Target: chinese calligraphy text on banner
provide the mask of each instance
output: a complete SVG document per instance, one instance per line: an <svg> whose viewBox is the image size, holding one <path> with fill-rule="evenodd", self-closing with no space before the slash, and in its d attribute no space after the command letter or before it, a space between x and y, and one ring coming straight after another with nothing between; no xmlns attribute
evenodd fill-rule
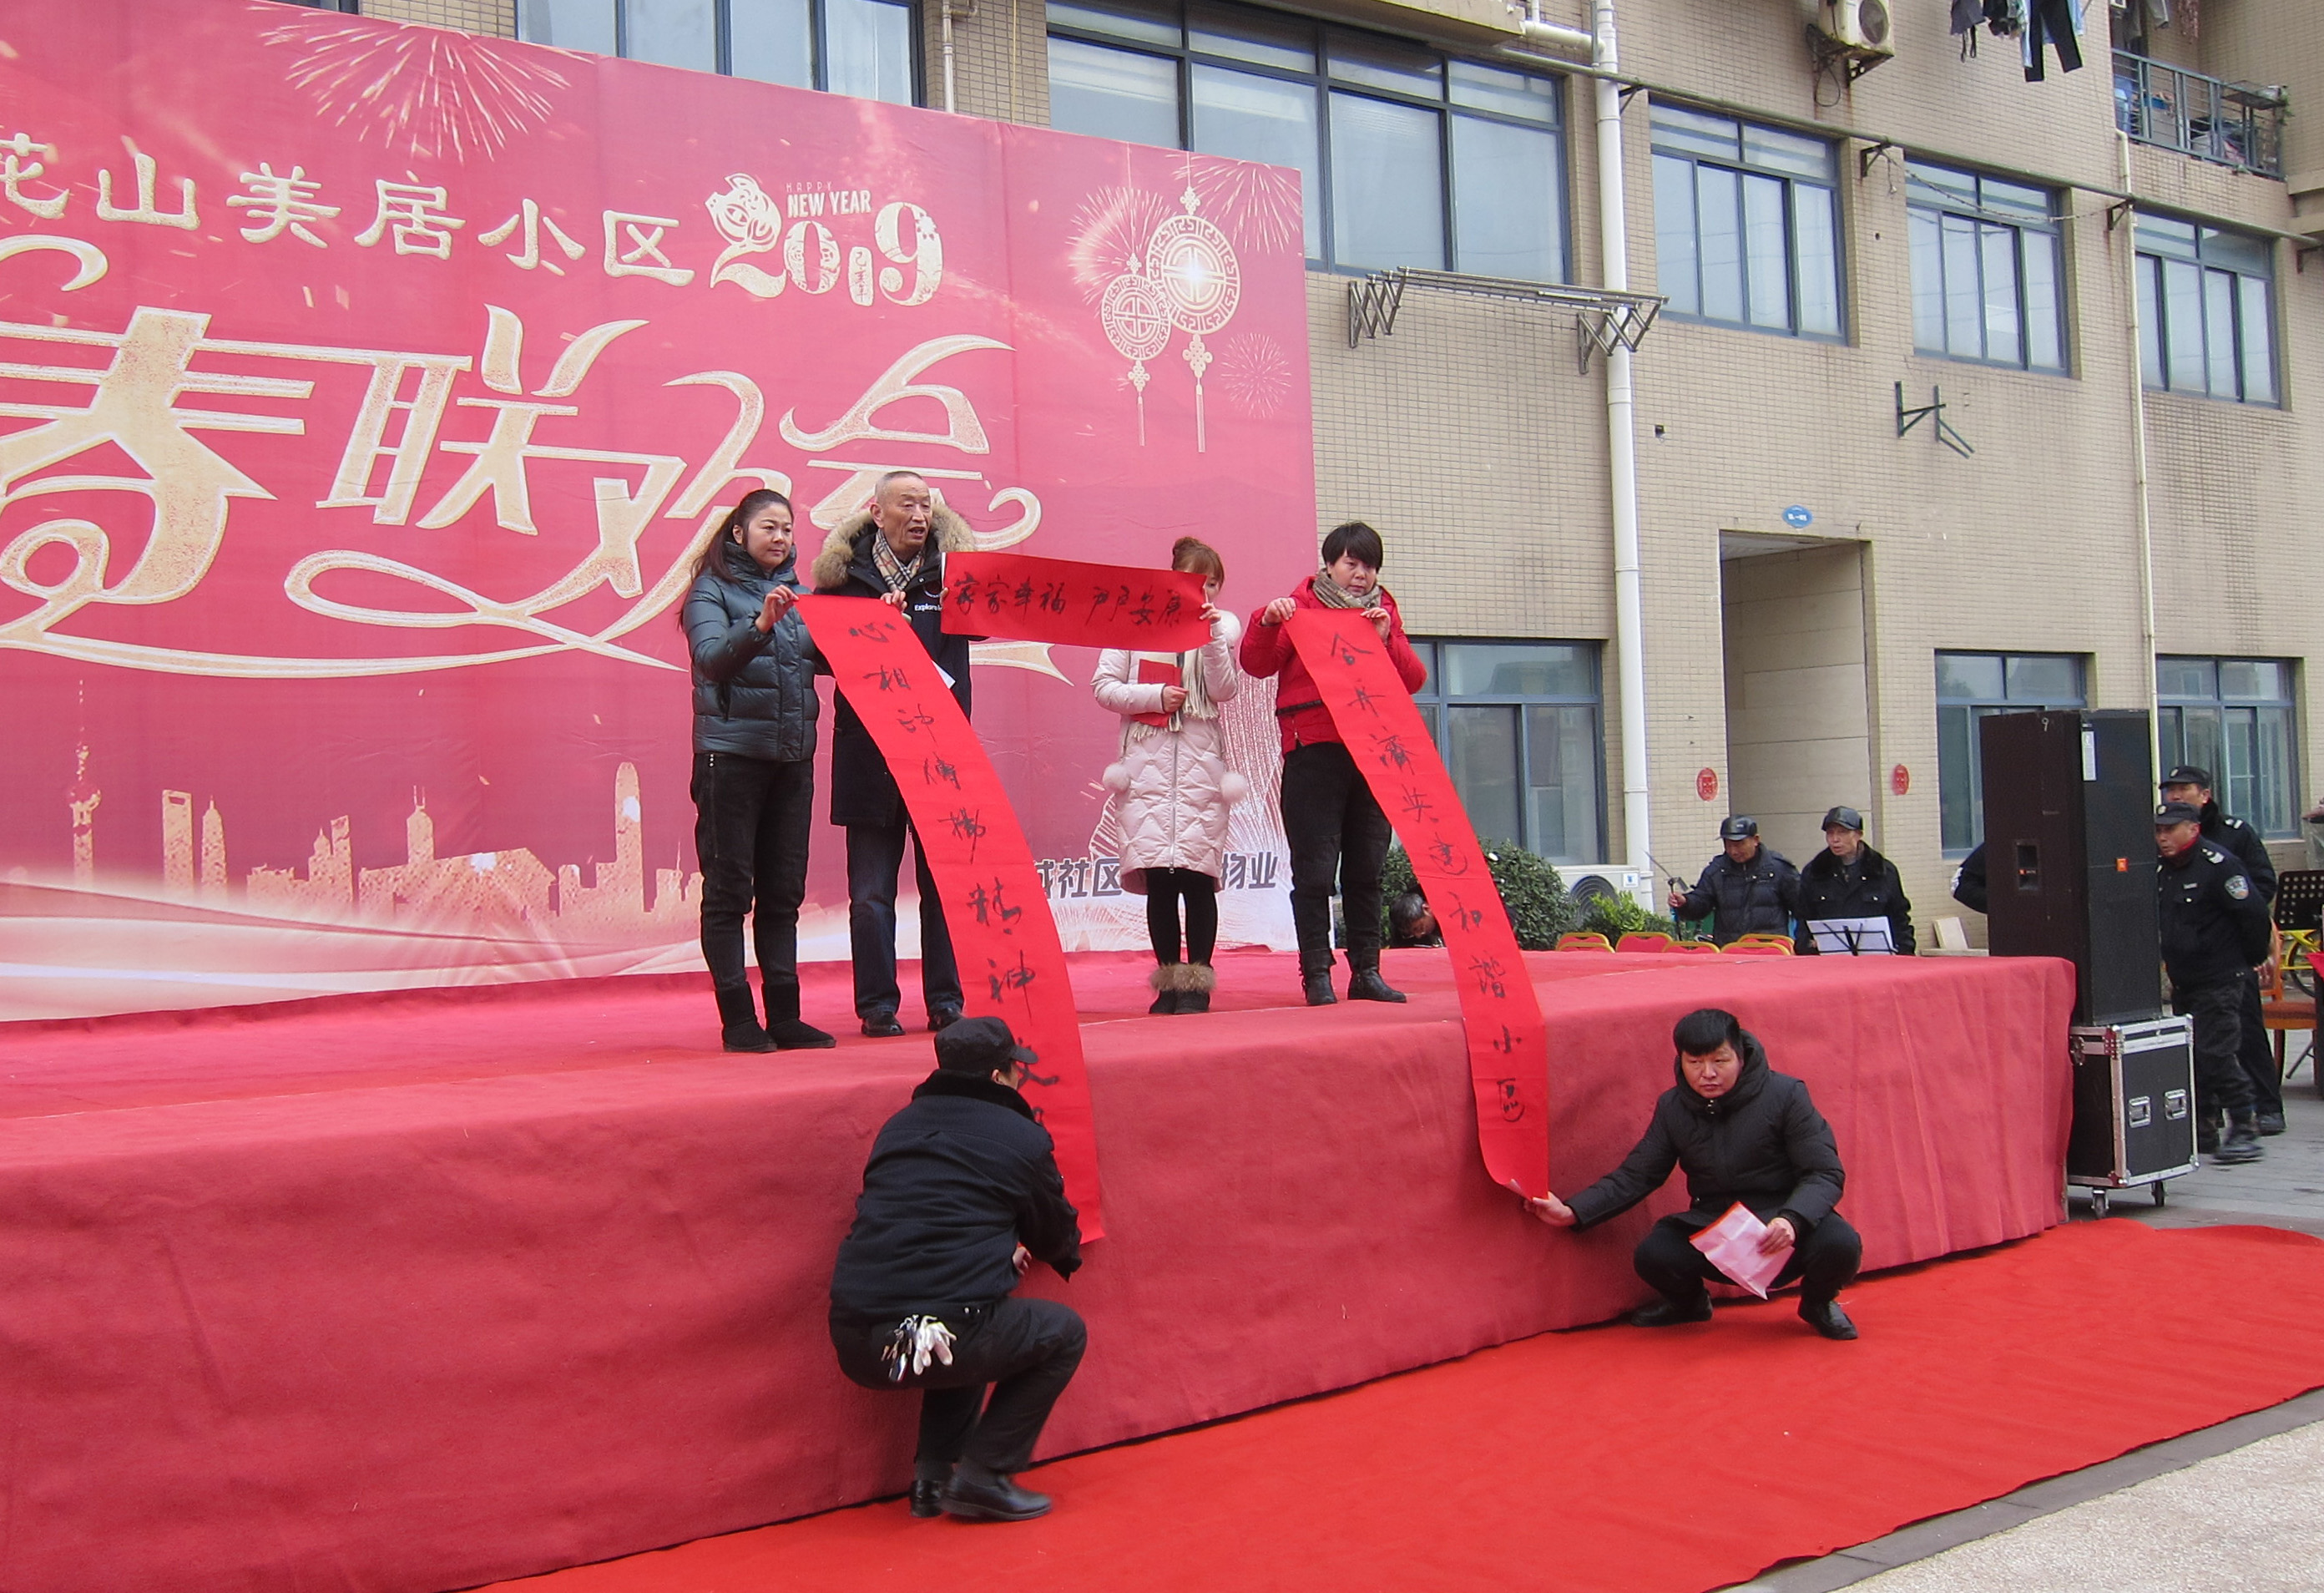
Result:
<svg viewBox="0 0 2324 1593"><path fill-rule="evenodd" d="M979 552L949 559L944 627L948 632L978 635L997 634L1047 643L1176 653L1200 648L1210 639L1211 626L1201 618L1203 576L1194 572L1130 569L1023 555Z"/></svg>
<svg viewBox="0 0 2324 1593"><path fill-rule="evenodd" d="M964 1009L972 1015L1001 1017L1039 1057L1028 1071L1026 1097L1056 1142L1057 1161L1087 1239L1102 1237L1094 1130L1076 1011L1060 944L1026 839L983 747L907 619L889 606L871 599L817 597L802 599L798 609L836 681L889 763L941 894L961 976Z"/></svg>
<svg viewBox="0 0 2324 1593"><path fill-rule="evenodd" d="M1425 722L1371 626L1359 613L1302 609L1286 621L1290 639L1360 771L1398 834L1442 933L1455 970L1474 1087L1480 1153L1492 1180L1534 1196L1548 1185L1546 1033L1536 990L1487 862Z"/></svg>
<svg viewBox="0 0 2324 1593"><path fill-rule="evenodd" d="M1222 548L1240 596L1286 589L1311 567L1313 490L1299 191L1290 172L383 21L261 4L78 0L12 14L0 88L0 1018L61 1015L410 985L696 967L687 673L675 609L722 508L762 482L795 497L806 549L862 508L881 472L914 468L972 525L979 548L1149 569L1190 529ZM1073 944L1131 943L1136 917L1105 897L1104 768L1120 727L1090 700L1086 647L1024 640L978 647L977 724ZM1253 928L1281 910L1267 694L1246 691L1253 799L1234 820ZM845 955L843 870L820 832L801 931L805 956Z"/></svg>

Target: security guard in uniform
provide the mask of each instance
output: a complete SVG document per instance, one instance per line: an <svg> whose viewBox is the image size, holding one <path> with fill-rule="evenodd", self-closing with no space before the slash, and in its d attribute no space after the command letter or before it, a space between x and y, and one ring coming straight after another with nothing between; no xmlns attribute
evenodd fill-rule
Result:
<svg viewBox="0 0 2324 1593"><path fill-rule="evenodd" d="M2222 1163L2248 1162L2262 1157L2251 1085L2237 1060L2244 993L2255 981L2252 966L2267 953L2271 926L2265 903L2237 860L2200 835L2200 810L2175 801L2159 806L2154 820L2160 864L2157 879L2163 960L2172 987L2172 1011L2192 1017L2197 1083L2199 1144ZM2228 1122L2226 1136L2216 1140L2218 1115L2224 1110Z"/></svg>
<svg viewBox="0 0 2324 1593"><path fill-rule="evenodd" d="M1799 885L1799 873L1790 861L1763 845L1755 818L1730 814L1719 827L1723 854L1707 864L1692 893L1673 889L1667 902L1675 917L1691 920L1711 916L1713 941L1723 946L1749 932L1791 933Z"/></svg>
<svg viewBox="0 0 2324 1593"><path fill-rule="evenodd" d="M2264 840L2255 827L2243 819L2225 814L2214 799L2210 772L2198 766L2182 765L2172 768L2160 783L2163 801L2190 804L2200 810L2202 838L2238 859L2261 901L2271 907L2277 890L2277 874ZM2241 1017L2239 1063L2252 1084L2259 1129L2263 1136L2282 1134L2285 1124L2276 1059L2266 1034L2256 979L2250 983Z"/></svg>

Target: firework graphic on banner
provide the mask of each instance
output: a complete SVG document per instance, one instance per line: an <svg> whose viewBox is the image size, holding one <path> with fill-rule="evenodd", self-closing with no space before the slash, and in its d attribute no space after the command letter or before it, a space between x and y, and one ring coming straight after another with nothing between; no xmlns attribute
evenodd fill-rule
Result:
<svg viewBox="0 0 2324 1593"><path fill-rule="evenodd" d="M1100 305L1109 287L1121 275L1142 273L1146 243L1155 227L1171 212L1165 196L1130 186L1102 189L1084 200L1076 214L1066 261L1074 282L1087 302Z"/></svg>
<svg viewBox="0 0 2324 1593"><path fill-rule="evenodd" d="M542 51L430 26L338 16L288 20L263 32L263 42L302 51L284 73L288 81L309 95L332 125L351 128L361 143L377 137L390 153L465 162L473 155L495 157L515 139L548 121L555 91L570 87L570 79L541 62Z"/></svg>
<svg viewBox="0 0 2324 1593"><path fill-rule="evenodd" d="M1272 418L1281 408L1291 391L1291 366L1279 344L1265 333L1245 332L1226 340L1220 352L1215 380L1231 407L1245 416L1261 420Z"/></svg>
<svg viewBox="0 0 2324 1593"><path fill-rule="evenodd" d="M1147 276L1159 287L1175 327L1191 335L1183 356L1195 377L1197 450L1207 451L1204 377L1213 358L1204 342L1205 334L1216 334L1231 320L1240 298L1240 264L1230 241L1218 227L1196 214L1201 199L1191 182L1182 197L1184 214L1168 218L1151 234L1147 249Z"/></svg>
<svg viewBox="0 0 2324 1593"><path fill-rule="evenodd" d="M1296 174L1287 170L1251 162L1213 158L1190 162L1192 183L1209 212L1244 249L1261 254L1280 252L1302 241L1301 201Z"/></svg>

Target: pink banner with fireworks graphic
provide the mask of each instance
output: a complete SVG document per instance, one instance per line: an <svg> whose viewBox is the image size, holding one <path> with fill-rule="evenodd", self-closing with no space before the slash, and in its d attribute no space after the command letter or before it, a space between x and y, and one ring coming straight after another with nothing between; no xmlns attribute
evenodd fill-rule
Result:
<svg viewBox="0 0 2324 1593"><path fill-rule="evenodd" d="M807 549L862 507L881 472L917 468L973 526L980 548L1152 570L1191 532L1225 553L1231 607L1284 591L1313 565L1313 485L1298 190L1285 171L257 1L83 0L15 10L0 36L0 1017L52 1016L272 999L318 992L696 967L685 652L674 615L696 551L740 492L770 482L796 498ZM1018 813L1067 948L1134 944L1138 917L1113 878L1102 770L1120 728L1088 696L1093 653L1048 642L980 645L976 727ZM1234 816L1223 908L1229 939L1286 940L1268 694L1245 691L1229 740L1254 790ZM807 955L845 955L836 833L822 831L802 930Z"/></svg>

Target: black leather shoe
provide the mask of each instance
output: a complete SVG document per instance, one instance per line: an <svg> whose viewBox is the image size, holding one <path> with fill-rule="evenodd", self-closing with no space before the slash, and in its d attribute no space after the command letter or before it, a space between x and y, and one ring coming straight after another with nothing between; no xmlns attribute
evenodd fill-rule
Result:
<svg viewBox="0 0 2324 1593"><path fill-rule="evenodd" d="M1051 1497L1019 1487L1009 1476L997 1476L991 1484L973 1483L957 1474L940 1494L939 1505L944 1514L967 1520L1017 1521L1034 1519L1047 1513L1052 1506Z"/></svg>
<svg viewBox="0 0 2324 1593"><path fill-rule="evenodd" d="M1351 976L1348 990L1348 999L1401 1004L1407 1001L1406 995L1388 986L1376 968L1356 969Z"/></svg>
<svg viewBox="0 0 2324 1593"><path fill-rule="evenodd" d="M835 1036L796 1018L776 1020L766 1032L773 1049L779 1051L834 1048L836 1044Z"/></svg>
<svg viewBox="0 0 2324 1593"><path fill-rule="evenodd" d="M1312 1007L1336 1004L1338 998L1333 988L1331 972L1327 969L1305 974L1303 977L1304 994L1306 1004Z"/></svg>
<svg viewBox="0 0 2324 1593"><path fill-rule="evenodd" d="M1811 1301L1803 1300L1797 1310L1800 1319L1825 1338L1840 1341L1856 1340L1859 1336L1858 1329L1836 1301Z"/></svg>
<svg viewBox="0 0 2324 1593"><path fill-rule="evenodd" d="M938 1033L959 1021L964 1016L963 1008L956 1006L937 1007L930 1013L927 1026L929 1033Z"/></svg>
<svg viewBox="0 0 2324 1593"><path fill-rule="evenodd" d="M1692 1303L1684 1305L1664 1299L1633 1311L1628 1319L1631 1325L1647 1328L1664 1328L1708 1321L1712 1318L1712 1305L1706 1293Z"/></svg>
<svg viewBox="0 0 2324 1593"><path fill-rule="evenodd" d="M2257 1133L2263 1137L2281 1135L2286 1132L2286 1119L2282 1112L2262 1112L2257 1115Z"/></svg>
<svg viewBox="0 0 2324 1593"><path fill-rule="evenodd" d="M893 1013L874 1013L862 1020L861 1032L867 1038L890 1038L903 1035L905 1031Z"/></svg>
<svg viewBox="0 0 2324 1593"><path fill-rule="evenodd" d="M909 1496L909 1514L916 1518L934 1518L943 1514L941 1497L945 1483L934 1479L915 1479Z"/></svg>

